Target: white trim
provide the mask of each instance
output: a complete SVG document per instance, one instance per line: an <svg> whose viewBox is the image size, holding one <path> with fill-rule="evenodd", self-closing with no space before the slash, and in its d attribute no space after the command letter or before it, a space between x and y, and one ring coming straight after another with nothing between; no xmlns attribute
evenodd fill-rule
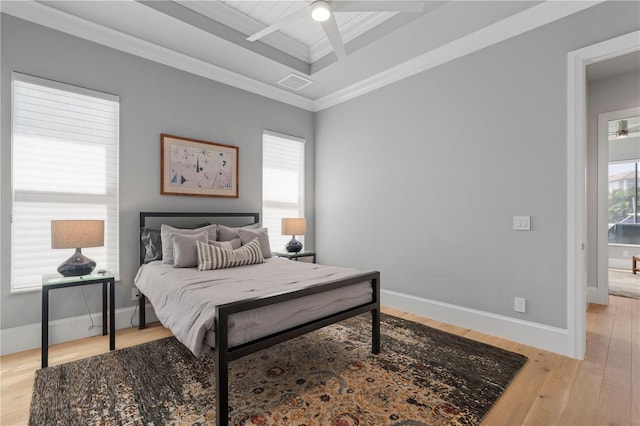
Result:
<svg viewBox="0 0 640 426"><path fill-rule="evenodd" d="M44 4L30 0L28 1L2 2L2 12L153 61L285 103L310 111L319 111L346 101L463 56L601 3L603 0L582 2L564 1L546 1L484 28L368 78L360 82L314 100L301 96L186 55L55 9Z"/></svg>
<svg viewBox="0 0 640 426"><path fill-rule="evenodd" d="M14 71L11 72L12 77L12 81L16 80L27 83L34 84L50 88L69 92L85 96L88 96L101 99L107 101L118 103L119 101L119 96L112 94L83 87L48 79L38 77Z"/></svg>
<svg viewBox="0 0 640 426"><path fill-rule="evenodd" d="M352 85L320 98L314 101L314 111L319 111L346 101L440 65L547 24L601 3L601 1L585 2L559 1L546 1L439 47Z"/></svg>
<svg viewBox="0 0 640 426"><path fill-rule="evenodd" d="M595 300L586 299L599 304L608 305L609 293L608 273L609 265L608 219L609 198L608 179L609 151L609 135L608 122L612 120L616 120L640 115L640 107L634 107L626 109L598 114L597 139L597 214L597 288Z"/></svg>
<svg viewBox="0 0 640 426"><path fill-rule="evenodd" d="M387 306L436 320L496 336L563 355L567 355L567 330L555 327L460 306L397 292L388 290L381 290L381 304Z"/></svg>
<svg viewBox="0 0 640 426"><path fill-rule="evenodd" d="M89 330L90 321L87 315L49 321L49 345L70 341L102 334L102 312L92 314L94 325L93 329ZM0 330L0 356L41 347L41 322L17 327ZM128 307L126 308L116 309L116 329L123 329L131 327L130 319L136 307ZM150 304L146 308L146 315L147 323L158 321ZM133 320L137 326L137 313ZM118 336L116 332L116 349L117 347Z"/></svg>
<svg viewBox="0 0 640 426"><path fill-rule="evenodd" d="M263 135L265 135L276 138L284 139L288 141L294 141L302 143L304 143L307 141L303 138L279 132L273 131L267 129L263 129Z"/></svg>
<svg viewBox="0 0 640 426"><path fill-rule="evenodd" d="M586 65L635 51L640 50L640 30L568 53L567 82L567 273L567 311L568 351L567 355L582 360L586 349L586 294L585 261L583 248L586 234L585 205L586 192L585 169L586 137Z"/></svg>
<svg viewBox="0 0 640 426"><path fill-rule="evenodd" d="M312 110L313 104L311 100L212 64L207 62L95 23L31 0L6 2L1 12L106 46L184 71L282 102L307 110Z"/></svg>
<svg viewBox="0 0 640 426"><path fill-rule="evenodd" d="M243 34L249 36L258 32L266 27L262 24L242 13L218 1L207 1L207 2L187 0L177 0L179 4L211 19L221 23ZM311 61L311 50L307 45L288 36L278 31L277 31L259 41L263 43L303 61L307 62Z"/></svg>

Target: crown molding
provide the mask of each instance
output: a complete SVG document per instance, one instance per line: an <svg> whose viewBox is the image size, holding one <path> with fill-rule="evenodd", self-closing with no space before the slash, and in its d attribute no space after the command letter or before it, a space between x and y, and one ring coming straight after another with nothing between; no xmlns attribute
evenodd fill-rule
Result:
<svg viewBox="0 0 640 426"><path fill-rule="evenodd" d="M153 61L309 111L319 111L339 104L484 48L516 36L601 3L606 0L580 1L546 1L444 45L347 87L314 100L295 94L198 59L89 21L34 1L20 1L2 2L2 12L32 22Z"/></svg>
<svg viewBox="0 0 640 426"><path fill-rule="evenodd" d="M314 102L314 111L319 111L344 102L448 62L555 21L589 8L601 3L606 0L582 1L555 1L549 0L544 2L448 43L389 69L372 76L357 83L317 99Z"/></svg>
<svg viewBox="0 0 640 426"><path fill-rule="evenodd" d="M16 17L109 47L209 79L310 111L313 109L313 102L309 99L283 90L193 57L92 22L34 1L21 1L2 2L2 12Z"/></svg>

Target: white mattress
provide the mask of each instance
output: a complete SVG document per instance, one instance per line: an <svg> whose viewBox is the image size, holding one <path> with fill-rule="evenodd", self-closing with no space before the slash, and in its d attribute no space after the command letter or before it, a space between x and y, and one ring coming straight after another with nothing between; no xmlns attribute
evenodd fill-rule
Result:
<svg viewBox="0 0 640 426"><path fill-rule="evenodd" d="M214 325L215 307L221 304L305 288L356 275L362 273L354 269L320 265L273 258L262 264L208 271L199 271L195 268L175 268L157 261L141 266L134 280L135 284L153 305L156 315L163 325L171 330L174 335L197 356L214 348ZM230 315L228 345L233 347L300 324L367 303L372 301L372 289L369 281L281 303Z"/></svg>

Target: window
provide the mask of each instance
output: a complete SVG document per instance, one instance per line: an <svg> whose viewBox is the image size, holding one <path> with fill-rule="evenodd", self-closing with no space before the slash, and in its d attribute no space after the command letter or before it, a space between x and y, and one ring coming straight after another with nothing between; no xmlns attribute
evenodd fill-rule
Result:
<svg viewBox="0 0 640 426"><path fill-rule="evenodd" d="M60 264L73 254L73 250L51 250L51 220L64 219L96 219L105 221L105 247L83 249L83 253L97 262L98 268L107 268L118 275L118 170L119 100L116 96L22 74L12 72L12 168L11 287L14 292L40 288L42 275L54 272Z"/></svg>
<svg viewBox="0 0 640 426"><path fill-rule="evenodd" d="M304 154L305 140L264 130L263 137L263 215L262 220L263 226L269 229L270 246L272 250L282 251L292 236L281 235L281 219L287 217L304 217ZM295 236L298 240L304 243L302 237Z"/></svg>
<svg viewBox="0 0 640 426"><path fill-rule="evenodd" d="M640 245L640 201L638 196L640 192L639 180L640 163L636 161L626 161L622 162L609 162L609 243L620 244Z"/></svg>

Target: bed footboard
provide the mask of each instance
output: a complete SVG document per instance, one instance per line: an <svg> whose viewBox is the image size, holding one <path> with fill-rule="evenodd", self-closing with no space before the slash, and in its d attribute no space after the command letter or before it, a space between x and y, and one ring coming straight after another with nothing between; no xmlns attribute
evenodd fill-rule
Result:
<svg viewBox="0 0 640 426"><path fill-rule="evenodd" d="M229 405L228 394L228 366L231 361L326 326L366 312L371 312L372 328L371 353L380 354L380 272L369 272L345 279L333 281L322 285L301 290L225 304L216 307L215 324L215 344L214 357L216 364L215 370L217 391L216 396L217 426L228 426ZM228 348L228 324L229 316L236 313L256 308L270 305L359 283L369 281L372 287L372 301L368 303L293 327L232 348Z"/></svg>

